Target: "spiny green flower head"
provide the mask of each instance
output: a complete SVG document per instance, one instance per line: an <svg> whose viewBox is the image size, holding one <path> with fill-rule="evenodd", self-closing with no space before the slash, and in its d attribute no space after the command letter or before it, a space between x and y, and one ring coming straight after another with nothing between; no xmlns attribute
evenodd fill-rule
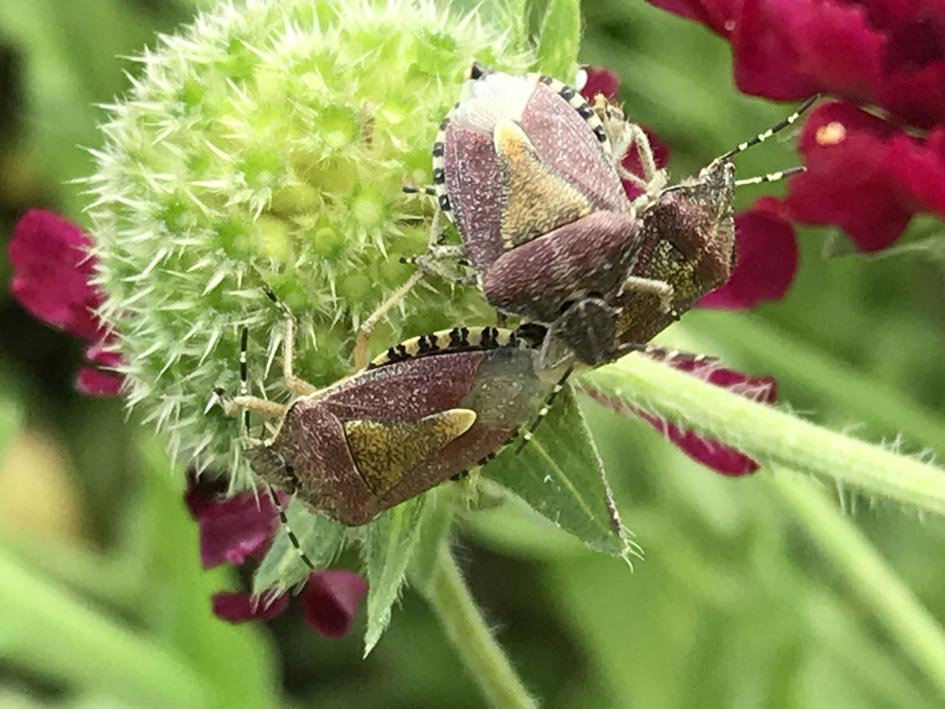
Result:
<svg viewBox="0 0 945 709"><path fill-rule="evenodd" d="M215 8L141 57L142 68L127 97L109 108L104 147L95 152L99 171L90 179L92 231L99 267L97 282L107 296L100 315L117 330L131 404L168 436L172 453L193 466L233 472L236 489L252 484L241 458L238 422L209 404L214 386L237 394L240 329L249 326L248 362L253 394L285 401L280 374L281 315L261 290L265 282L299 319L295 361L297 374L320 387L349 374L356 327L413 272L398 259L425 252L433 207L428 198L402 195L402 185L431 183L430 151L438 124L459 96L462 78L473 59L514 73L528 71L534 63L520 32L490 25L482 9L466 16L438 8L428 0L248 0ZM475 288L454 289L431 277L379 326L372 340L374 352L406 337L464 322L488 322L490 312Z"/></svg>

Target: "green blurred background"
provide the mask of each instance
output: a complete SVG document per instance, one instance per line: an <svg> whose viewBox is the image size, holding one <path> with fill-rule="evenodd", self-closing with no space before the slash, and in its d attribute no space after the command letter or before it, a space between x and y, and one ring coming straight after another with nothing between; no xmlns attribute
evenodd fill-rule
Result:
<svg viewBox="0 0 945 709"><path fill-rule="evenodd" d="M408 589L384 639L364 661L359 627L344 641L326 641L308 630L294 609L268 625L227 626L209 615L209 593L241 582L231 570L200 571L195 526L180 503L181 483L146 432L126 421L119 401L83 398L71 388L82 345L33 321L1 290L0 307L0 706L168 707L184 687L196 706L477 707L483 703L423 602ZM587 404L586 412L603 453L622 514L647 556L631 573L620 560L591 554L514 506L477 514L464 522L457 550L470 584L526 682L548 707L941 707L942 695L879 621L876 599L829 562L765 471L750 479L726 480L693 464L646 425ZM871 258L853 255L843 236L827 230L800 230L801 269L787 298L751 313L693 312L669 333L666 341L721 357L727 365L777 377L781 401L819 423L919 454L945 454L945 316L941 253L925 241L943 238L940 222L916 221L904 242L915 246ZM128 55L190 17L200 3L183 0L7 0L0 4L0 235L5 245L17 216L29 207L46 206L82 223L82 189L68 181L89 174L92 161L77 146L96 147L99 107L127 87ZM582 60L618 72L628 114L653 128L672 150L672 173L683 175L785 115L786 107L738 95L732 84L728 46L705 30L635 0L586 0ZM945 618L944 523L826 485L836 525L855 525L936 618ZM754 175L797 164L789 138L739 157L740 175ZM778 188L744 188L739 207ZM9 282L10 264L1 259L0 281Z"/></svg>

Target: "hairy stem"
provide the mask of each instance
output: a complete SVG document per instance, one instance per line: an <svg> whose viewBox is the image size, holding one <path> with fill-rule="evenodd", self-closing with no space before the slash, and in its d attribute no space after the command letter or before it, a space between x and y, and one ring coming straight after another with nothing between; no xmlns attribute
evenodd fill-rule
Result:
<svg viewBox="0 0 945 709"><path fill-rule="evenodd" d="M699 311L697 320L686 322L686 332L709 342L724 343L725 351L746 356L763 368L777 369L779 376L789 377L794 386L813 389L849 415L891 433L907 432L912 443L929 447L938 454L945 456L945 420L892 386L866 376L823 350L803 341L761 318L743 312L735 319L729 312Z"/></svg>
<svg viewBox="0 0 945 709"><path fill-rule="evenodd" d="M449 550L448 545L443 543L430 584L424 591L427 598L468 672L477 683L491 705L505 709L532 708L538 706L524 686L501 647L500 647L475 603L458 567Z"/></svg>
<svg viewBox="0 0 945 709"><path fill-rule="evenodd" d="M777 408L757 403L663 364L638 355L631 355L612 365L587 374L584 378L585 385L613 398L626 410L642 410L737 448L765 466L782 465L801 472L835 480L879 499L885 498L938 514L945 514L945 471L931 464L823 428Z"/></svg>

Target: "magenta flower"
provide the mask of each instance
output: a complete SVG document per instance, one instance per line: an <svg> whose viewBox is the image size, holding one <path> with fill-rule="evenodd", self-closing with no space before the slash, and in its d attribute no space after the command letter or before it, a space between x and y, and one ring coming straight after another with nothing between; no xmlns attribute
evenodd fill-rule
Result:
<svg viewBox="0 0 945 709"><path fill-rule="evenodd" d="M101 294L90 282L96 262L89 256L90 240L78 226L53 213L41 210L30 210L17 222L8 250L14 273L10 290L21 305L35 317L88 343L84 356L91 366L81 368L77 378L78 390L89 395L110 396L118 393L123 379L112 373L120 363L120 356L108 347L115 338L94 312L103 300ZM206 569L225 562L238 565L250 558L259 560L268 548L278 524L278 517L268 497L243 494L221 503L204 491L195 489L188 493L187 502L199 525L202 564ZM300 596L305 621L317 632L331 639L347 634L356 611L367 590L366 583L359 575L343 570L324 570L311 573ZM266 600L254 599L247 593L222 592L213 597L213 612L220 618L233 622L273 617L288 605L288 594L280 594Z"/></svg>
<svg viewBox="0 0 945 709"><path fill-rule="evenodd" d="M653 4L702 23L732 42L735 82L744 93L780 100L800 99L819 92L833 94L845 101L821 106L809 116L800 144L807 172L791 179L784 212L793 221L812 224L834 224L842 228L862 251L881 250L896 241L914 213L927 212L945 216L945 3L909 0L649 0ZM857 106L876 107L890 116L888 120L861 110Z"/></svg>
<svg viewBox="0 0 945 709"><path fill-rule="evenodd" d="M222 563L241 565L249 559L260 560L267 550L279 524L278 514L268 496L264 494L243 493L219 502L214 489L202 483L188 490L186 501L199 527L201 561L204 568L211 568ZM367 592L367 582L357 574L342 569L328 569L310 572L299 596L305 622L315 631L328 638L339 638L348 634L360 604ZM217 592L212 599L213 612L219 618L233 623L274 618L289 606L289 593L274 593L256 597L247 592Z"/></svg>
<svg viewBox="0 0 945 709"><path fill-rule="evenodd" d="M95 314L95 310L102 302L101 294L89 281L94 269L94 260L89 256L90 240L77 225L51 212L31 209L17 221L9 247L9 256L14 273L10 287L12 295L30 314L52 326L85 341L88 345L85 356L90 366L80 369L75 384L82 393L99 396L117 395L123 378L113 373L120 361L118 355L109 349L114 337Z"/></svg>
<svg viewBox="0 0 945 709"><path fill-rule="evenodd" d="M834 102L818 107L807 120L799 144L808 171L791 181L785 205L794 220L816 224L837 224L847 232L862 251L874 251L887 247L897 239L916 212L930 212L945 216L945 127L936 128L925 138L912 138L891 124L848 103Z"/></svg>

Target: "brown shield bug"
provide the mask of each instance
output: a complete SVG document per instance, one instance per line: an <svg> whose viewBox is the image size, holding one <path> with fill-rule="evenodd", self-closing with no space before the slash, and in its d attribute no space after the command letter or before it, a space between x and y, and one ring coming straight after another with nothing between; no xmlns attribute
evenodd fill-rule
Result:
<svg viewBox="0 0 945 709"><path fill-rule="evenodd" d="M543 410L562 384L537 367L538 345L528 334L490 327L456 328L414 338L390 348L365 369L320 391L299 379L292 373L293 318L285 307L284 381L295 397L287 406L245 394L245 330L241 355L242 395L223 403L228 413L254 411L279 420L274 436L265 441L251 440L246 453L253 471L270 486L295 495L310 508L346 526L364 525L379 513L417 495L485 461L501 449L536 412Z"/></svg>
<svg viewBox="0 0 945 709"><path fill-rule="evenodd" d="M611 148L610 133L599 116L574 89L554 79L537 75L517 76L489 71L474 63L464 89L466 95L443 120L433 148L433 187L426 190L436 196L440 211L454 223L462 240L462 246L444 246L432 238L430 252L416 260L421 269L443 273L438 261L461 258L471 265L489 303L500 311L549 328L539 366L550 367L572 356L591 366L607 359L620 310L610 302L618 293L632 291L651 293L668 302L672 288L659 280L633 274L642 239L635 206L626 196ZM624 151L632 142L654 172L640 178L648 184L659 178L644 134L626 123Z"/></svg>
<svg viewBox="0 0 945 709"><path fill-rule="evenodd" d="M630 274L667 283L673 291L667 309L665 301L648 293L626 289L611 299L610 304L620 311L615 328L616 337L613 355L617 356L630 345L647 342L695 305L698 300L729 280L735 260L735 232L733 202L734 189L738 186L780 180L803 169L795 168L758 177L736 180L732 158L739 153L766 140L776 133L791 125L818 99L814 96L806 101L792 114L767 130L715 159L695 176L657 192L639 213L641 245L637 260ZM610 112L610 121L623 114ZM595 107L602 116L602 105L598 102ZM618 128L608 125L609 132L616 132Z"/></svg>

